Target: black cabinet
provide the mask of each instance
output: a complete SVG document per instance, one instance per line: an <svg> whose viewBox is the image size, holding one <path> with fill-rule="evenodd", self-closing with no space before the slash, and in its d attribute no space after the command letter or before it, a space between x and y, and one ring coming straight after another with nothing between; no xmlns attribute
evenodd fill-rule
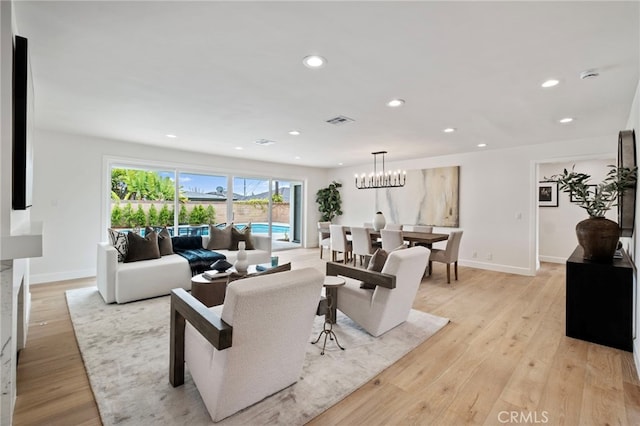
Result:
<svg viewBox="0 0 640 426"><path fill-rule="evenodd" d="M623 259L615 259L610 263L598 263L584 260L582 247L578 246L566 263L566 336L576 338L628 351L633 351L633 312L634 300L633 264L627 254L623 252Z"/></svg>

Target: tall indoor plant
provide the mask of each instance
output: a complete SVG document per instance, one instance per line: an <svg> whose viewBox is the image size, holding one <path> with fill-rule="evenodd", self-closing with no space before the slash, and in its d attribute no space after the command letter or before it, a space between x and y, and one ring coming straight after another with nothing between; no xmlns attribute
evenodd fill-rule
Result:
<svg viewBox="0 0 640 426"><path fill-rule="evenodd" d="M322 221L330 222L335 217L343 214L341 207L341 198L339 188L341 188L342 184L334 181L331 184L324 188L319 189L316 194L316 201L318 205L318 209L322 216Z"/></svg>
<svg viewBox="0 0 640 426"><path fill-rule="evenodd" d="M576 172L574 168L570 171L564 169L563 173L551 176L549 180L557 182L560 190L570 194L579 207L584 208L590 217L576 224L576 232L579 244L583 247L585 260L608 261L612 259L620 236L620 230L617 223L605 218L605 213L616 205L619 198L627 188L635 188L637 177L637 167L629 168L610 165L609 170L604 180L595 186L589 183L591 176L587 174Z"/></svg>

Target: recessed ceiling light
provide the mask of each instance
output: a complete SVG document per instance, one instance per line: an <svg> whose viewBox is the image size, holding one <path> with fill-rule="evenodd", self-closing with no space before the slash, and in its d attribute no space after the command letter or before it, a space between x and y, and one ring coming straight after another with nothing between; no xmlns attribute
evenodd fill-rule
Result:
<svg viewBox="0 0 640 426"><path fill-rule="evenodd" d="M476 147L478 147L482 148L487 146L487 144L485 143L480 143L476 145L478 146Z"/></svg>
<svg viewBox="0 0 640 426"><path fill-rule="evenodd" d="M243 150L244 148L240 146L235 147L236 150Z"/></svg>
<svg viewBox="0 0 640 426"><path fill-rule="evenodd" d="M177 136L173 134L166 134L165 136L168 138L176 138Z"/></svg>
<svg viewBox="0 0 640 426"><path fill-rule="evenodd" d="M451 133L456 131L456 128L450 128L452 127L443 129L443 132L447 133Z"/></svg>
<svg viewBox="0 0 640 426"><path fill-rule="evenodd" d="M310 56L306 56L303 60L303 63L306 67L311 68L320 68L326 65L327 61L324 57L316 55L308 55Z"/></svg>
<svg viewBox="0 0 640 426"><path fill-rule="evenodd" d="M341 166L344 164L341 162L337 164L340 166Z"/></svg>
<svg viewBox="0 0 640 426"><path fill-rule="evenodd" d="M553 87L559 84L559 80L554 79L550 79L548 80L547 80L541 84L541 87L546 88Z"/></svg>
<svg viewBox="0 0 640 426"><path fill-rule="evenodd" d="M402 99L393 99L388 102L387 101L387 106L391 107L393 108L402 106L406 102Z"/></svg>
<svg viewBox="0 0 640 426"><path fill-rule="evenodd" d="M566 117L559 120L558 121L563 124L569 123L573 121L574 119L570 117Z"/></svg>
<svg viewBox="0 0 640 426"><path fill-rule="evenodd" d="M300 132L296 130L292 130L288 132L290 135L294 135L295 136L300 135Z"/></svg>
<svg viewBox="0 0 640 426"><path fill-rule="evenodd" d="M302 158L299 156L295 156L296 161L297 160L300 160Z"/></svg>

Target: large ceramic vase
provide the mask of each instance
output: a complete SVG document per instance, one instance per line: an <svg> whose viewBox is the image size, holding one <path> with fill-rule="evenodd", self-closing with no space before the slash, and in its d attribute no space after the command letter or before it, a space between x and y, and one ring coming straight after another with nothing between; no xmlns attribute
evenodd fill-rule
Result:
<svg viewBox="0 0 640 426"><path fill-rule="evenodd" d="M576 226L576 232L578 241L584 252L583 259L600 262L608 262L612 261L620 236L620 231L617 223L603 217L593 217L593 216L580 222Z"/></svg>
<svg viewBox="0 0 640 426"><path fill-rule="evenodd" d="M246 273L248 269L248 263L247 254L245 250L246 246L245 241L239 241L238 244L238 250L236 262L234 264L235 269L239 273Z"/></svg>
<svg viewBox="0 0 640 426"><path fill-rule="evenodd" d="M378 231L384 228L386 224L386 220L382 212L377 212L374 216L372 225L375 231Z"/></svg>

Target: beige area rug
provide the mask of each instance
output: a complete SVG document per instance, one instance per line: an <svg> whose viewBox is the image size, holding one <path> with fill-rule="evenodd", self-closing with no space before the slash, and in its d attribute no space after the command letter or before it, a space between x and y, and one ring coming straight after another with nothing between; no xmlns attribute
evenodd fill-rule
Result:
<svg viewBox="0 0 640 426"><path fill-rule="evenodd" d="M95 287L67 291L67 300L75 332L103 423L109 425L208 425L213 424L187 369L184 385L174 389L169 383L169 296L121 305L105 305ZM269 424L302 425L327 409L360 387L438 331L448 323L448 319L412 310L408 321L376 339L339 312L338 322L334 329L346 350L342 351L328 340L325 355L320 355L321 347L309 344L301 378L296 384L218 423L220 425L262 425ZM309 341L313 341L322 328L323 317L317 317Z"/></svg>

